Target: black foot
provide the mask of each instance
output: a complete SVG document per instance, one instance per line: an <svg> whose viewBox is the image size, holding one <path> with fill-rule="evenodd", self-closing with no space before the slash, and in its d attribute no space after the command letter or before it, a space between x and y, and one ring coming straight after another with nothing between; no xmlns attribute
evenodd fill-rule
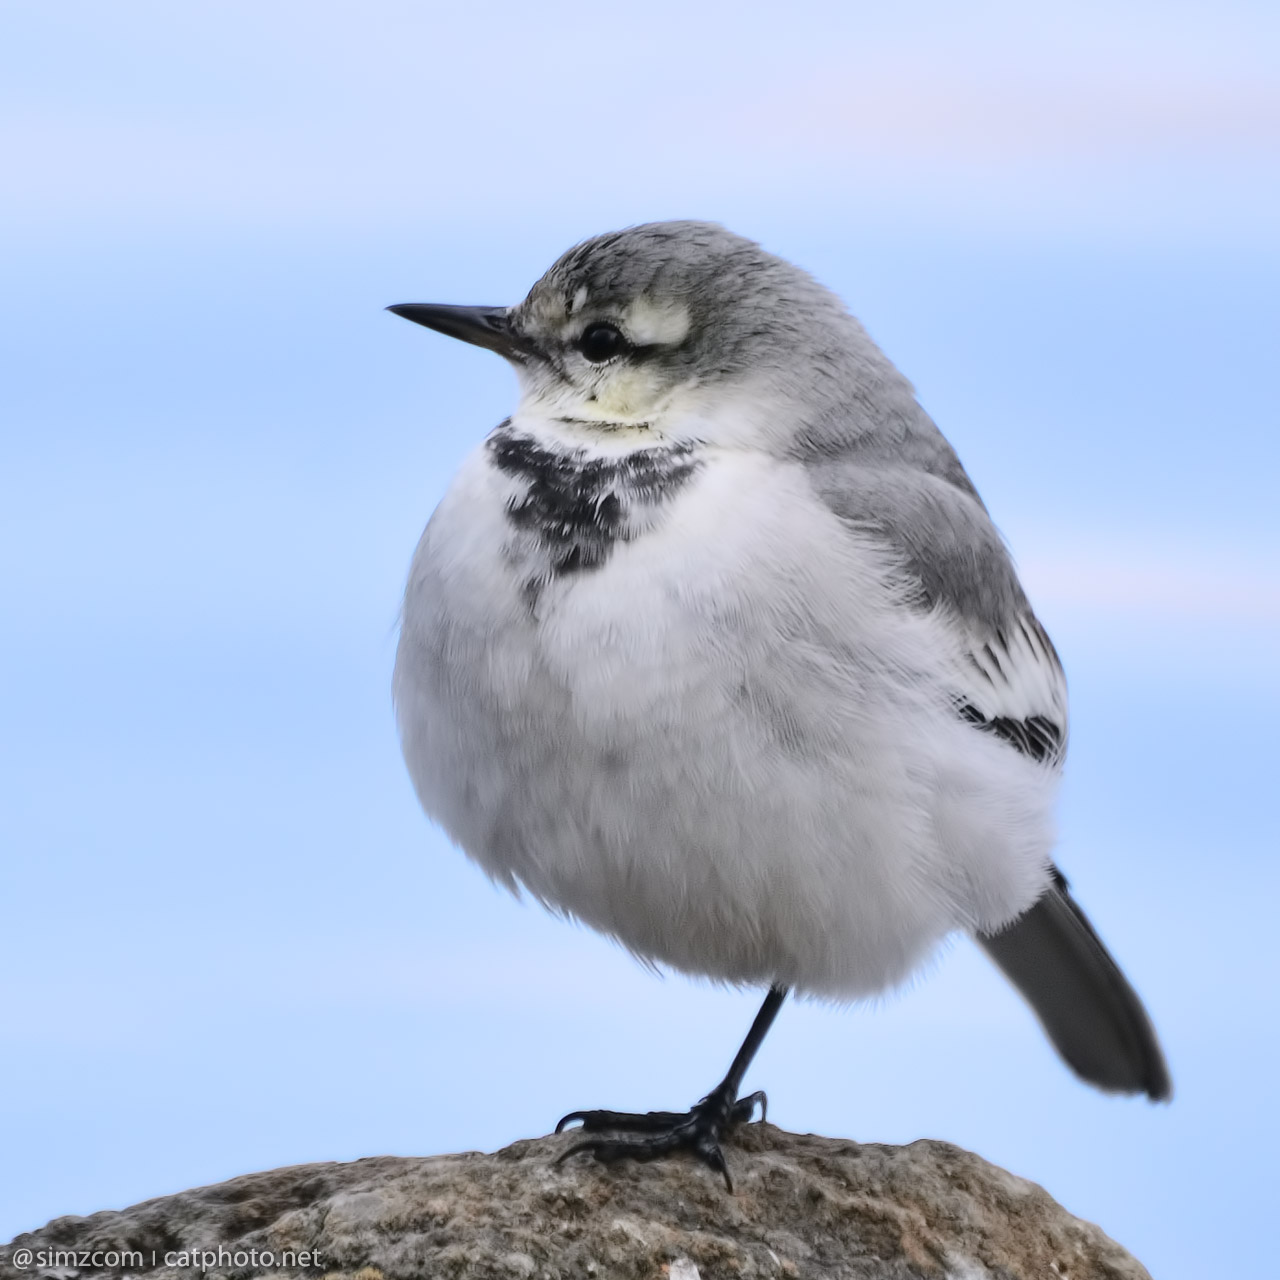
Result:
<svg viewBox="0 0 1280 1280"><path fill-rule="evenodd" d="M645 1135L628 1140L603 1137L588 1139L573 1146L557 1159L556 1165L578 1153L589 1152L599 1161L606 1163L627 1159L648 1162L676 1152L687 1151L723 1176L730 1194L734 1189L719 1141L736 1125L750 1121L758 1104L763 1122L767 1111L767 1097L761 1090L736 1100L720 1086L686 1113L654 1112L638 1114L599 1110L576 1111L564 1116L555 1127L558 1134L577 1120L585 1132L618 1132Z"/></svg>

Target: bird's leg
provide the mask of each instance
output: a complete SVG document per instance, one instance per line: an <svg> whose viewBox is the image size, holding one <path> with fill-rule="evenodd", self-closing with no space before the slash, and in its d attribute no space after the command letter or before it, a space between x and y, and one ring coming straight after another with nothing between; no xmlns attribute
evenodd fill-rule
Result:
<svg viewBox="0 0 1280 1280"><path fill-rule="evenodd" d="M636 1114L599 1110L574 1111L563 1117L556 1127L557 1134L576 1121L587 1132L618 1132L642 1135L628 1139L593 1137L573 1146L559 1157L556 1164L578 1153L589 1152L601 1163L627 1159L650 1161L678 1151L688 1151L722 1175L731 1194L733 1187L719 1140L736 1125L751 1119L758 1103L763 1121L768 1104L763 1090L740 1098L738 1094L744 1076L786 997L788 988L775 986L770 989L723 1081L686 1113L656 1112Z"/></svg>

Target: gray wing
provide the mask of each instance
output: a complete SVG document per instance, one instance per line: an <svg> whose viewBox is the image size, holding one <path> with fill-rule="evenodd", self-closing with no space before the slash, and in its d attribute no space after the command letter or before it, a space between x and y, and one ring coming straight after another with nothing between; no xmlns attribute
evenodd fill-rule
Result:
<svg viewBox="0 0 1280 1280"><path fill-rule="evenodd" d="M838 517L890 546L917 587L924 607L942 606L961 633L967 668L956 673L956 713L982 731L992 732L1038 762L1057 767L1064 757L1067 738L1066 682L1058 656L1025 597L1005 545L955 456L939 435L932 467L867 457L815 458L809 464L814 489Z"/></svg>
<svg viewBox="0 0 1280 1280"><path fill-rule="evenodd" d="M1065 678L1054 648L1031 610L1004 545L959 462L939 435L931 447L917 435L901 461L820 458L810 464L815 489L840 518L884 541L895 550L927 607L943 605L964 635L968 670L957 675L956 712L981 730L994 733L1036 761L1058 768L1065 751L1067 727ZM1156 1101L1171 1097L1171 1084L1164 1057L1143 1004L1073 897L1061 872L1053 866L1051 883L1039 901L1004 930L975 939L1032 1007L1055 1048L1078 1075L1106 1091L1144 1093Z"/></svg>

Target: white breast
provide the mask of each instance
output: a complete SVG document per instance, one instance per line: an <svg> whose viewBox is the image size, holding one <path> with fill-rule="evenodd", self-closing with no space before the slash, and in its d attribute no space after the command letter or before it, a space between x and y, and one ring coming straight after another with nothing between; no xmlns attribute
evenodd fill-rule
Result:
<svg viewBox="0 0 1280 1280"><path fill-rule="evenodd" d="M937 939L955 927L996 927L1029 906L1045 884L1053 780L1008 749L956 720L947 683L957 660L953 640L932 618L902 606L880 553L851 533L813 499L801 469L752 452L714 452L641 537L618 545L602 567L553 580L531 607L506 514L514 482L491 468L481 450L465 464L424 534L410 571L394 692L406 760L425 808L488 873L590 923L651 960L730 981L784 983L839 997L869 993L903 977Z"/></svg>

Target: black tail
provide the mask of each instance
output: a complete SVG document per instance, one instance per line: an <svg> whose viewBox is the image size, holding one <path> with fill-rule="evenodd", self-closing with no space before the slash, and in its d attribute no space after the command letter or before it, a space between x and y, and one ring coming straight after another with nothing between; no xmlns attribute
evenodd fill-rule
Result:
<svg viewBox="0 0 1280 1280"><path fill-rule="evenodd" d="M1171 1080L1157 1038L1142 1003L1068 891L1066 879L1054 868L1054 884L1034 906L997 935L979 935L977 940L1034 1009L1052 1043L1072 1069L1085 1080L1108 1092L1146 1093L1153 1100L1167 1100L1172 1094Z"/></svg>

